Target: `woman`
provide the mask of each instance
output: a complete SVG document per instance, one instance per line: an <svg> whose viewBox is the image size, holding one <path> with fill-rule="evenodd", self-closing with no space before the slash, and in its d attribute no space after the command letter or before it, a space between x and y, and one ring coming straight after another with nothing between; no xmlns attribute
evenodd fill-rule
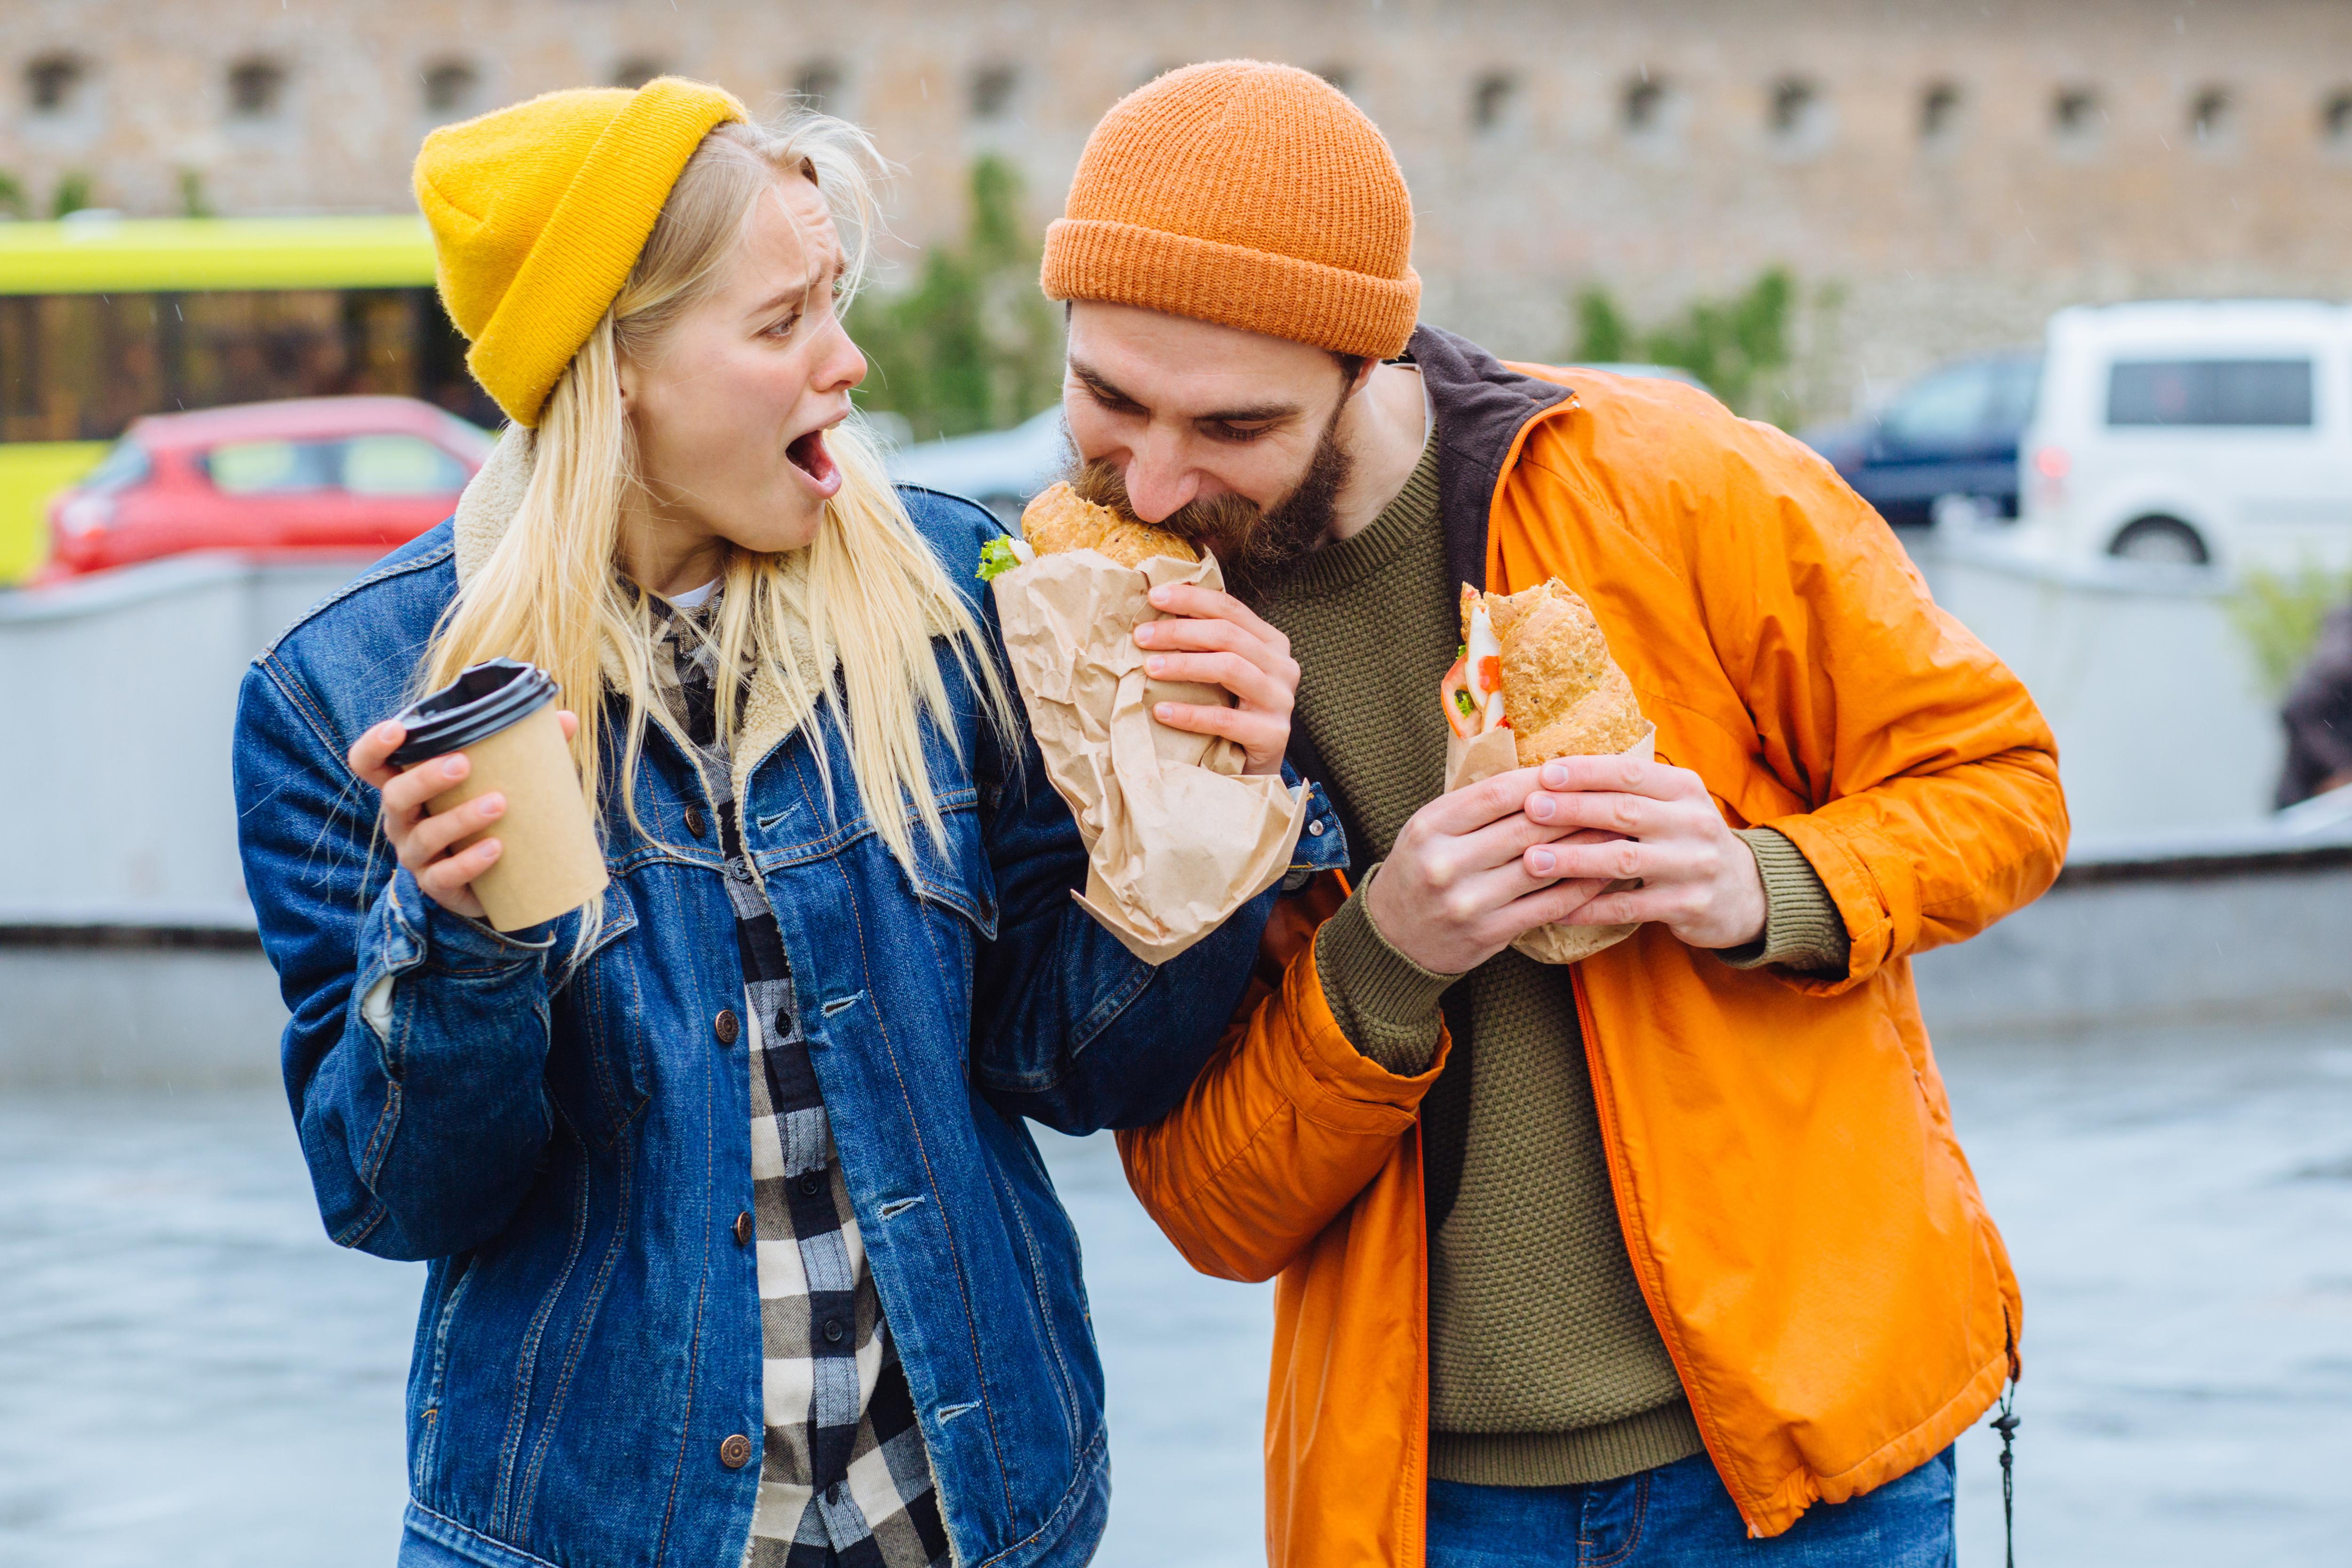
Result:
<svg viewBox="0 0 2352 1568"><path fill-rule="evenodd" d="M666 78L640 89L553 94L428 138L416 173L451 313L474 343L468 364L516 422L448 524L383 560L264 652L241 695L236 762L247 882L292 1014L283 1064L323 1218L341 1245L430 1264L412 1363L405 1563L1078 1563L1093 1552L1108 1505L1100 1385L1073 1236L1020 1118L1076 1132L1154 1119L1181 1094L1245 985L1267 901L1160 971L1141 966L1071 904L1084 853L1008 696L990 611L965 579L993 524L974 506L885 485L847 402L866 366L834 312L858 271L871 149L845 124L809 114L761 131L718 89ZM458 756L394 773L394 711L471 663L507 654L554 674L613 880L596 904L537 929L503 935L484 925L469 884L493 862L500 799L421 814L467 768ZM1244 687L1242 706L1192 716L1280 751L1295 670L1173 669Z"/></svg>

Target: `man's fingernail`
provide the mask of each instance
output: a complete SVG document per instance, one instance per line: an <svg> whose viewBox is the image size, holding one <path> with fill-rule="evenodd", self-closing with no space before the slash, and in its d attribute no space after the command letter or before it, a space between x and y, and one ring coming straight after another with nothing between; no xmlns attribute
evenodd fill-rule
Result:
<svg viewBox="0 0 2352 1568"><path fill-rule="evenodd" d="M1174 705L1163 703L1155 706L1154 716L1162 722L1171 721L1175 715Z"/></svg>
<svg viewBox="0 0 2352 1568"><path fill-rule="evenodd" d="M490 861L495 861L502 852L502 841L496 840L485 840L480 846L486 852L486 858Z"/></svg>
<svg viewBox="0 0 2352 1568"><path fill-rule="evenodd" d="M1535 871L1539 874L1545 874L1552 872L1557 862L1555 855L1548 850L1537 849L1530 852L1530 862Z"/></svg>
<svg viewBox="0 0 2352 1568"><path fill-rule="evenodd" d="M481 803L485 816L495 817L503 813L504 800L501 794L494 793L482 798Z"/></svg>
<svg viewBox="0 0 2352 1568"><path fill-rule="evenodd" d="M1151 589L1149 597L1153 605L1166 605L1172 597L1172 588L1163 586Z"/></svg>
<svg viewBox="0 0 2352 1568"><path fill-rule="evenodd" d="M1146 664L1147 673L1154 676L1160 675L1163 671L1166 661L1158 655L1147 659Z"/></svg>
<svg viewBox="0 0 2352 1568"><path fill-rule="evenodd" d="M1550 796L1539 793L1529 795L1524 809L1528 817L1538 821L1550 821L1556 809L1554 801Z"/></svg>
<svg viewBox="0 0 2352 1568"><path fill-rule="evenodd" d="M443 769L445 776L453 779L460 777L466 771L466 759L461 756L453 757L445 763Z"/></svg>
<svg viewBox="0 0 2352 1568"><path fill-rule="evenodd" d="M1566 787L1569 781L1568 773L1565 768L1556 763L1549 763L1543 768L1540 774L1540 782L1547 788L1558 789Z"/></svg>

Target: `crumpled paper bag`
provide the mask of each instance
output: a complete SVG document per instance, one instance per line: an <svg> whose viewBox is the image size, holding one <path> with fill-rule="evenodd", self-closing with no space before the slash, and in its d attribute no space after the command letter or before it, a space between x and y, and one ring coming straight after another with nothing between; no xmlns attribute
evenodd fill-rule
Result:
<svg viewBox="0 0 2352 1568"><path fill-rule="evenodd" d="M1196 564L1162 557L1131 569L1087 549L1042 556L993 580L1005 645L1049 778L1076 819L1090 862L1080 904L1139 958L1157 967L1182 953L1286 873L1307 813L1306 791L1287 789L1278 775L1243 777L1244 747L1225 738L1172 730L1150 716L1158 701L1211 704L1231 701L1220 687L1147 680L1133 629L1160 614L1148 603L1151 588L1177 582L1223 589L1222 573L1213 556Z"/></svg>
<svg viewBox="0 0 2352 1568"><path fill-rule="evenodd" d="M1635 924L1593 926L1557 923L1527 932L1513 940L1510 947L1538 962L1556 965L1575 963L1620 942L1638 929ZM1518 768L1514 733L1506 728L1493 730L1468 742L1448 731L1444 789L1446 792ZM1654 760L1654 726L1647 728L1640 740L1619 755ZM1639 885L1633 881L1612 882L1604 892L1622 891Z"/></svg>

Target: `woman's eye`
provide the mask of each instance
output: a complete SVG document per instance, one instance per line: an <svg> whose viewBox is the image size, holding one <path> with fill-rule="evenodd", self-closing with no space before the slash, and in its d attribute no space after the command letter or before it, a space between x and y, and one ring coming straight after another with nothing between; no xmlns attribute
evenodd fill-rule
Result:
<svg viewBox="0 0 2352 1568"><path fill-rule="evenodd" d="M801 319L798 312L782 319L770 326L766 330L765 335L780 340L789 337Z"/></svg>

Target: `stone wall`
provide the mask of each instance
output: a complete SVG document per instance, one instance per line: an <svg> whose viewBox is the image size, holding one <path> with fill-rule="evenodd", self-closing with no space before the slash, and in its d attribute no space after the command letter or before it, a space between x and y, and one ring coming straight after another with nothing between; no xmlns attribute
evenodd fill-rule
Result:
<svg viewBox="0 0 2352 1568"><path fill-rule="evenodd" d="M1391 136L1416 195L1428 317L1528 357L1564 352L1570 291L1598 281L1648 319L1779 264L1845 297L1805 382L1807 402L1836 407L1955 351L2034 339L2049 309L2074 300L2248 292L2337 296L2352 231L2352 7L2325 0L2070 0L2066 5L1883 0L1203 0L1110 8L1073 0L868 0L858 6L700 0L413 0L395 7L350 1L14 0L0 57L0 164L42 203L68 170L90 172L99 202L146 214L176 211L186 169L222 211L404 208L414 145L431 123L554 87L668 68L719 80L761 105L808 88L873 129L908 172L898 192L898 231L916 243L960 226L963 169L983 151L1010 155L1029 175L1039 221L1052 215L1089 125L1116 97L1170 64L1238 53L1292 61L1339 78Z"/></svg>

